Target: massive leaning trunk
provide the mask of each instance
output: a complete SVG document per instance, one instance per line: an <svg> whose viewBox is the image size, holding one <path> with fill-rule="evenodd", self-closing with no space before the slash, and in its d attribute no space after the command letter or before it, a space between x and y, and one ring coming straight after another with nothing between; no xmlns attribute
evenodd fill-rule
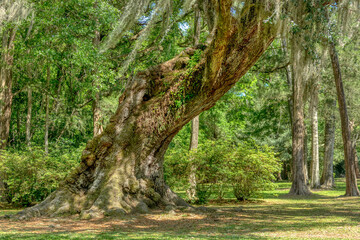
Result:
<svg viewBox="0 0 360 240"><path fill-rule="evenodd" d="M82 155L80 166L66 178L57 191L53 192L45 201L18 214L18 216L23 217L80 213L81 217L88 218L95 216L114 215L137 211L146 212L149 207L164 205L188 205L171 190L164 181L163 172L163 165L164 155L172 139L184 125L201 112L210 108L244 75L263 53L275 37L276 26L263 21L267 16L258 16L256 4L244 9L248 11L240 22L231 17L231 1L213 1L214 7L217 11L212 40L203 53L203 57L195 67L188 69L186 67L188 61L194 53L195 48L189 48L185 50L178 56L171 60L142 72L129 79L127 88L119 100L119 107L102 133L89 141Z"/></svg>

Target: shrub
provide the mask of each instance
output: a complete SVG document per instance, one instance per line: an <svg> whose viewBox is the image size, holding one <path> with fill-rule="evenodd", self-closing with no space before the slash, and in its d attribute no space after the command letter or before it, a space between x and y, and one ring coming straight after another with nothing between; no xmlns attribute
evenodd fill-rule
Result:
<svg viewBox="0 0 360 240"><path fill-rule="evenodd" d="M54 150L55 154L46 156L43 150L38 148L34 148L22 151L18 151L14 152L10 151L2 151L0 154L0 173L5 185L5 199L10 203L14 203L24 205L28 205L34 202L42 201L47 196L58 187L59 182L78 164L81 151L83 147L60 154L58 151Z"/></svg>
<svg viewBox="0 0 360 240"><path fill-rule="evenodd" d="M197 169L196 175L198 185L202 185L206 184L211 187L209 191L214 192L215 187L218 191L218 198L221 199L224 194L222 186L230 185L233 186L233 192L236 198L241 201L257 196L260 191L274 188L273 183L276 179L274 174L280 170L280 162L271 148L266 146L260 147L256 145L247 143L241 143L235 144L225 141L219 142L209 141L204 144L200 145L196 152L191 152L190 155L196 165ZM205 193L201 193L203 196Z"/></svg>
<svg viewBox="0 0 360 240"><path fill-rule="evenodd" d="M270 147L265 146L261 147L254 145L254 146L247 144L244 144L237 146L236 150L230 154L227 159L227 163L229 176L229 181L233 186L233 191L236 198L241 201L257 196L260 191L273 189L275 187L273 181L277 180L274 174L280 170L281 166L279 159L275 157L275 154Z"/></svg>
<svg viewBox="0 0 360 240"><path fill-rule="evenodd" d="M205 184L197 184L196 189L196 203L199 204L206 204L208 201L211 195L211 184L210 186Z"/></svg>

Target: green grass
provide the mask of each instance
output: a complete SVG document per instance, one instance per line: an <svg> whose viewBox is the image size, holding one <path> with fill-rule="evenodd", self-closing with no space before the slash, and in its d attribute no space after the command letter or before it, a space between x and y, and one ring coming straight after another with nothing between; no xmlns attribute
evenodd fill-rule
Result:
<svg viewBox="0 0 360 240"><path fill-rule="evenodd" d="M127 216L122 219L109 219L98 221L83 221L71 219L60 219L57 226L53 227L52 219L41 219L34 222L13 222L1 220L0 225L0 239L116 239L280 239L360 239L360 197L343 197L345 190L345 184L343 180L337 179L335 190L315 190L311 196L299 197L287 195L291 183L286 182L277 183L278 190L263 192L263 198L245 203L238 203L231 201L219 204L212 202L207 206L221 210L214 213L202 213L178 212L174 215L158 211L143 215ZM10 210L0 210L0 215L8 214Z"/></svg>

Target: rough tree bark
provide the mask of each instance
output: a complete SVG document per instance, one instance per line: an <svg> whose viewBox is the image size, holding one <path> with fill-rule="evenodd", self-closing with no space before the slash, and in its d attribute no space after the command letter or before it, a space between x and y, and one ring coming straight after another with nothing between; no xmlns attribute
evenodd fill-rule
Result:
<svg viewBox="0 0 360 240"><path fill-rule="evenodd" d="M317 83L315 83L312 90L311 97L311 102L310 106L311 110L311 120L312 134L312 138L311 145L312 143L311 152L312 156L311 167L311 188L319 188L320 186L319 164L319 144L318 123L318 87L319 87Z"/></svg>
<svg viewBox="0 0 360 240"><path fill-rule="evenodd" d="M290 190L290 194L299 195L306 195L310 194L310 190L308 188L306 184L305 167L305 146L304 148L305 140L304 108L303 98L304 84L302 80L302 76L299 72L300 71L297 63L303 60L300 46L296 46L297 44L293 42L293 53L295 57L293 63L293 70L294 74L293 79L293 111L292 142L292 156L293 162L292 171L293 175L292 180L292 186ZM295 71L298 71L296 74Z"/></svg>
<svg viewBox="0 0 360 240"><path fill-rule="evenodd" d="M23 218L44 215L56 215L80 213L80 217L87 218L106 215L116 215L132 212L147 212L148 207L165 205L188 206L188 204L180 198L165 184L163 174L163 165L164 155L170 142L182 127L201 112L210 108L244 75L263 53L275 37L278 26L264 21L266 13L258 16L257 11L265 9L259 9L259 3L245 8L248 12L240 22L232 18L231 11L232 0L213 1L214 9L217 9L215 17L215 25L211 41L204 52L200 61L192 70L186 69L186 63L194 52L195 48L188 48L179 55L171 60L142 72L138 73L129 80L125 91L119 99L119 107L102 133L89 141L82 155L80 166L66 178L57 191L53 192L45 201L18 214L17 218Z"/></svg>
<svg viewBox="0 0 360 240"><path fill-rule="evenodd" d="M304 32L293 32L291 36L291 56L292 78L293 82L292 86L293 100L293 115L292 138L292 144L293 178L290 194L299 195L307 195L311 193L306 183L305 169L305 138L304 105L304 94L305 88L311 69L306 51L303 46L304 42L306 42L304 38ZM305 2L299 2L295 10L293 17L293 21L301 28L306 27L306 22L303 16L307 8Z"/></svg>
<svg viewBox="0 0 360 240"><path fill-rule="evenodd" d="M190 161L189 183L189 188L187 191L187 195L189 200L191 201L195 200L196 194L196 183L197 185L196 176L196 166ZM197 149L198 145L199 131L199 115L192 119L191 126L191 134L190 145L189 150L191 151ZM195 46L199 44L201 29L201 25L200 10L198 4L196 3L194 7L194 15L195 13L194 22L194 36L193 45Z"/></svg>
<svg viewBox="0 0 360 240"><path fill-rule="evenodd" d="M327 110L331 112L325 117L325 137L324 160L324 166L321 181L321 187L324 188L334 188L335 186L333 171L334 147L335 139L335 115L334 109L336 106L336 101L331 99L327 99L325 105Z"/></svg>
<svg viewBox="0 0 360 240"><path fill-rule="evenodd" d="M310 190L308 188L306 184L305 169L305 150L304 146L305 140L304 107L304 81L303 77L305 69L302 68L304 62L306 62L304 51L296 38L292 37L291 43L292 51L292 69L293 77L292 75L293 85L292 83L293 91L293 115L292 138L292 155L293 163L292 170L293 168L292 186L290 190L290 194L299 195L306 195L310 194Z"/></svg>
<svg viewBox="0 0 360 240"><path fill-rule="evenodd" d="M355 158L356 152L353 146L351 139L351 133L346 103L342 79L341 71L339 63L338 56L336 51L334 42L330 40L329 44L329 48L334 77L338 101L341 123L342 135L344 147L345 168L346 182L346 191L345 196L359 196L360 194L357 184L356 174L355 167Z"/></svg>

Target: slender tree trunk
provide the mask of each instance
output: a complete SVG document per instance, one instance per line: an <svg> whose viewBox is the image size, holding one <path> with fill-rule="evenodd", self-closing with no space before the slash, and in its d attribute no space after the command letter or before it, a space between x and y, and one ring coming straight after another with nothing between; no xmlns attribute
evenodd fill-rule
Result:
<svg viewBox="0 0 360 240"><path fill-rule="evenodd" d="M360 179L359 163L358 157L356 151L355 152L355 170L357 179ZM354 149L356 149L355 147Z"/></svg>
<svg viewBox="0 0 360 240"><path fill-rule="evenodd" d="M304 120L304 176L306 185L309 185L309 174L308 157L308 138L307 127ZM304 113L304 119L306 119L306 115Z"/></svg>
<svg viewBox="0 0 360 240"><path fill-rule="evenodd" d="M100 99L100 92L98 91L99 87L97 84L95 84L97 89L95 96L93 100L93 136L96 136L102 133L103 129L103 127L101 123L101 118ZM99 23L97 18L96 21L96 25L95 36L93 40L93 43L96 48L98 48L100 43L100 36ZM95 0L95 4L94 8L97 8L98 3Z"/></svg>
<svg viewBox="0 0 360 240"><path fill-rule="evenodd" d="M194 200L196 196L196 187L197 183L196 178L196 165L191 162L193 161L190 161L189 183L189 188L187 192L188 197L190 201ZM189 150L191 151L195 151L196 150L198 146L199 130L199 115L192 120L191 125L191 133L190 146ZM195 16L194 17L194 37L193 42L194 46L198 45L199 44L201 29L201 25L200 10L198 4L196 3L194 7L195 11L194 12Z"/></svg>
<svg viewBox="0 0 360 240"><path fill-rule="evenodd" d="M197 185L196 176L196 165L191 162L190 163L189 183L189 188L187 192L188 197L191 201L195 199L196 195L196 183ZM191 136L190 147L190 151L194 151L196 150L198 146L199 128L199 116L197 116L192 120L191 125ZM190 160L193 161L193 159Z"/></svg>
<svg viewBox="0 0 360 240"><path fill-rule="evenodd" d="M44 138L45 154L48 154L49 150L49 139L48 141L49 135L49 95L50 94L46 93L45 102L45 109L46 113L45 120L45 134ZM50 65L48 65L47 70L47 84L46 82L47 91L50 91L50 79L51 75L50 70Z"/></svg>
<svg viewBox="0 0 360 240"><path fill-rule="evenodd" d="M325 117L325 137L324 160L324 166L321 181L321 187L324 188L334 188L335 186L333 171L334 147L335 139L335 120L334 109L336 106L336 102L335 100L327 99L325 105L326 109L330 111L328 116Z"/></svg>
<svg viewBox="0 0 360 240"><path fill-rule="evenodd" d="M359 179L360 177L359 162L356 149L356 145L358 137L357 135L352 141L353 145L353 147L355 154L355 171L357 179ZM352 132L352 127L351 130Z"/></svg>
<svg viewBox="0 0 360 240"><path fill-rule="evenodd" d="M9 135L12 105L13 98L12 87L12 73L13 57L14 41L16 33L16 29L10 29L4 31L2 35L2 49L0 68L0 150L6 147Z"/></svg>
<svg viewBox="0 0 360 240"><path fill-rule="evenodd" d="M32 89L29 87L27 92L28 94L27 112L26 125L26 142L28 146L30 146L31 134L31 125L32 107Z"/></svg>
<svg viewBox="0 0 360 240"><path fill-rule="evenodd" d="M14 41L16 34L16 29L12 28L4 31L1 36L0 34L1 39L2 49L0 67L0 156L1 154L1 150L5 149L9 137L12 108L13 97L12 88L12 71L13 59ZM2 201L4 196L5 186L3 178L0 171L0 201ZM1 155L0 160L1 162Z"/></svg>
<svg viewBox="0 0 360 240"><path fill-rule="evenodd" d="M103 131L103 127L101 124L101 117L100 100L100 94L98 93L97 92L93 101L93 135L96 136L102 133Z"/></svg>
<svg viewBox="0 0 360 240"><path fill-rule="evenodd" d="M311 149L312 157L311 166L312 164L311 171L311 188L319 188L320 186L319 164L319 144L318 123L318 84L314 84L312 91L311 98L311 102L310 106L311 110L311 114L312 140L312 147Z"/></svg>
<svg viewBox="0 0 360 240"><path fill-rule="evenodd" d="M102 133L89 141L83 153L80 166L66 178L58 190L54 192L43 202L18 214L17 218L45 215L55 215L79 213L82 218L87 218L106 215L119 215L131 212L147 212L149 207L165 205L189 205L176 195L164 182L163 165L164 155L170 142L182 127L203 111L212 107L253 65L275 38L277 26L264 21L269 15L260 16L256 14L258 10L264 12L263 8L251 5L243 9L252 14L244 14L243 25L233 24L231 12L232 1L213 1L218 12L214 17L216 28L200 61L192 70L192 74L188 74L186 64L195 51L194 47L185 50L178 56L164 63L139 73L129 79L128 86L119 100L119 107Z"/></svg>
<svg viewBox="0 0 360 240"><path fill-rule="evenodd" d="M287 83L289 90L290 93L292 93L293 87L292 85L293 83L292 75L293 76L292 70L290 65L288 65L285 69ZM290 124L292 130L294 125L293 120L294 120L293 115L293 99L292 94L289 94L288 101L288 105L287 103L290 120ZM287 42L285 38L283 38L281 43L282 45L282 49L284 53L285 57L288 57L288 47ZM285 165L284 171L286 172L285 177L286 175L288 179L292 181L292 179L294 175L292 171L293 171L292 159L291 161L290 159L290 167L291 173L290 171L291 176L291 180L289 177L287 173L287 168L286 170L287 165L285 163L284 167ZM292 137L293 139L293 131L291 131Z"/></svg>
<svg viewBox="0 0 360 240"><path fill-rule="evenodd" d="M344 146L344 151L346 178L346 196L358 196L360 195L357 183L355 167L355 158L356 152L352 145L351 138L351 133L348 116L346 103L344 89L343 87L341 71L339 63L338 56L336 51L334 42L330 41L329 44L329 48L334 77L336 88L337 93L340 116L341 122L342 134Z"/></svg>
<svg viewBox="0 0 360 240"><path fill-rule="evenodd" d="M292 81L293 83L292 76L292 70L290 65L287 65L285 69L287 84L289 88L289 91L292 92ZM288 100L288 110L290 118L290 125L293 126L293 100L291 95L289 95ZM287 43L285 38L283 38L281 44L282 42L282 49L284 53L285 57L288 57L288 48Z"/></svg>

